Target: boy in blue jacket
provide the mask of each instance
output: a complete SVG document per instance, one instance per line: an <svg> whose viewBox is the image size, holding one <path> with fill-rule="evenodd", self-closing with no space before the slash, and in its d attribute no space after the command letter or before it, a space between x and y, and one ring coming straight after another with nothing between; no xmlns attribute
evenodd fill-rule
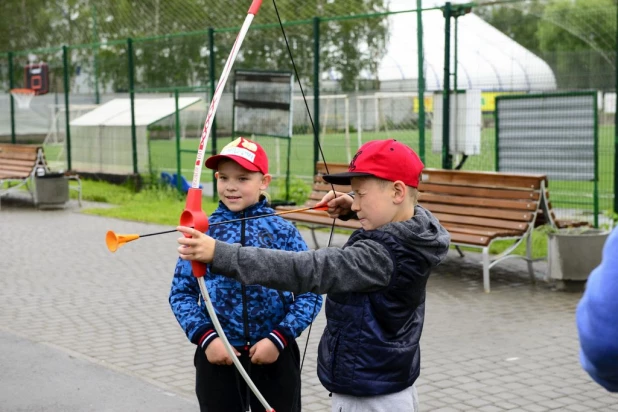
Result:
<svg viewBox="0 0 618 412"><path fill-rule="evenodd" d="M245 285L224 276L209 266L205 279L213 304L226 334L256 386L276 411L300 411L300 389L299 350L295 340L314 319L321 307L322 297L312 293L296 294L254 285ZM194 361L196 369L196 391L201 411L231 411L258 410L262 408L257 399L250 394L243 379L239 375L215 330L207 312L189 261L179 259L174 274L169 299L174 314L190 341L197 345ZM260 145L242 137L224 147L220 154L207 159L205 166L215 170L220 200L219 206L209 219L213 223L273 213L262 193L271 181L266 153ZM307 246L295 227L281 217L268 217L218 225L208 229L208 235L225 243L237 243L247 246L294 251L306 251Z"/></svg>
<svg viewBox="0 0 618 412"><path fill-rule="evenodd" d="M328 293L326 304L327 325L321 339L318 355L318 376L324 387L332 393L332 410L364 412L414 412L418 410L415 382L420 374L420 341L424 320L426 283L432 269L446 257L450 241L448 233L431 213L417 204L418 186L423 164L412 149L394 140L379 140L366 143L358 150L346 173L322 176L326 181L335 184L352 184L353 196L341 193L326 195L321 203L327 203L332 217L348 215L351 210L359 220L363 228L355 231L343 248L328 248L299 252L291 252L244 247L215 240L190 228L178 227L179 231L193 237L178 239L180 258L209 263L218 272L247 284L260 284L279 289L300 292Z"/></svg>
<svg viewBox="0 0 618 412"><path fill-rule="evenodd" d="M576 311L576 320L581 345L580 360L583 367L595 381L611 392L618 392L618 228L615 228L606 241L603 251L603 256L601 264L593 270L587 281L586 289Z"/></svg>

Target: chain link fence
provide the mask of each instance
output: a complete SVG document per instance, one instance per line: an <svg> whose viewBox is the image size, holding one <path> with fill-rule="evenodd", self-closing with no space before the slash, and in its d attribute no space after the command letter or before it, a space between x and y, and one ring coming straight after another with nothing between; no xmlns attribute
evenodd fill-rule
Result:
<svg viewBox="0 0 618 412"><path fill-rule="evenodd" d="M282 179L289 166L293 180L308 182L313 177L319 142L327 162L348 162L362 143L374 139L395 138L418 150L427 167L487 171L501 170L496 101L509 96L591 91L597 98L596 111L585 119L596 124L596 178L576 182L552 176L549 187L554 207L565 216L595 222L600 214L615 207L616 5L605 0L566 3L551 0L545 3L513 1L460 4L440 3L419 13L406 2L396 2L351 14L340 8L321 9L301 8L301 2L290 1L280 6L286 38L281 32L274 7L266 2L249 32L233 69L272 70L295 73L292 139L250 135L266 148L275 178L271 187L274 197L284 197ZM84 43L46 49L14 50L0 54L0 140L18 143L43 142L47 157L57 169L80 168L71 154L111 150L110 161L126 157L120 148L136 134L136 121L97 141L74 134L70 122L115 99L125 99L138 107L143 99L198 99L178 112L171 112L145 125L146 152L128 157L135 163L129 172L158 179L162 173L178 174L191 181L195 154L211 97L239 28L230 26L240 23L246 10L239 11L234 18L216 20L214 11L196 20L204 10L194 10L192 16L169 18L175 12L161 3L158 10L142 8L138 11L151 19L148 24L110 10L91 8L72 29ZM11 108L10 88L23 87L24 67L33 62L47 62L50 74L50 93L34 97L29 110ZM233 81L231 77L222 97L207 151L217 151L233 139ZM551 165L578 168L577 152L566 159L551 146L583 138L568 131L554 143L521 163L520 172L536 173ZM518 121L521 133L542 133L542 127L525 116ZM113 28L126 38L102 38ZM210 187L212 172L202 172L202 181ZM209 30L195 30L206 22L214 27ZM98 22L97 27L83 23L82 18ZM290 47L296 68L287 52L286 40ZM566 114L557 109L555 120ZM525 144L524 138L513 144Z"/></svg>

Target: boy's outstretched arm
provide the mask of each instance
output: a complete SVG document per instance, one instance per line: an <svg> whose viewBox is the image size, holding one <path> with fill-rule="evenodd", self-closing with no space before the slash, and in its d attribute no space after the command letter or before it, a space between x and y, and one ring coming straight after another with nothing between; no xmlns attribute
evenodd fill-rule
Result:
<svg viewBox="0 0 618 412"><path fill-rule="evenodd" d="M187 260L196 260L212 264L211 270L233 278L245 284L258 284L276 289L302 293L311 292L315 293L368 292L378 290L388 285L394 270L394 264L390 254L384 246L377 242L369 240L361 240L345 248L326 248L301 252L297 252L248 247L217 241L200 232L188 227L178 227L178 231L194 236L190 238L178 238L180 258Z"/></svg>

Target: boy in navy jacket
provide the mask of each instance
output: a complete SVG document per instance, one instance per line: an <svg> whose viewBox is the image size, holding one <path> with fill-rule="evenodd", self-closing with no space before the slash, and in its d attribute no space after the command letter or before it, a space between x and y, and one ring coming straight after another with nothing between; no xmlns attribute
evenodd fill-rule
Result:
<svg viewBox="0 0 618 412"><path fill-rule="evenodd" d="M226 334L252 379L268 401L278 411L296 411L300 409L300 391L299 350L295 340L313 320L321 308L322 297L311 293L295 294L252 284L242 284L221 274L210 266L204 278L213 304ZM250 403L252 410L260 410L261 405L247 390L215 330L207 312L189 261L178 259L169 298L173 312L190 341L197 345L194 361L196 369L196 393L202 411L245 411ZM239 138L222 149L221 154L209 158L204 165L216 171L220 205L208 220L213 223L273 213L262 193L271 181L266 153L260 145L247 139ZM280 216L262 218L211 226L207 234L225 243L238 243L245 246L293 251L306 251L307 246L295 227Z"/></svg>

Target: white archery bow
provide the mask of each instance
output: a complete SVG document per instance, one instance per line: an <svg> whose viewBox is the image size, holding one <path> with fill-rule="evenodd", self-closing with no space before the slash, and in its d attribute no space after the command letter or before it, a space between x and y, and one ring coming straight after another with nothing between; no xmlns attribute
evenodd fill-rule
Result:
<svg viewBox="0 0 618 412"><path fill-rule="evenodd" d="M199 203L201 215L201 196L200 181L205 151L216 111L226 82L245 36L251 24L261 5L262 0L253 0L241 29L237 36L218 83L209 108L199 145L190 192L187 199L188 205L191 197L194 201L194 206ZM203 278L205 267L197 273L195 269L198 265L192 265L208 312L215 328L234 364L245 381L267 412L274 412L274 410L268 403L251 379L241 364L228 340L218 319ZM188 222L195 218L195 206L193 211L185 209L181 218L181 225L189 226ZM205 222L207 231L208 226L207 218ZM198 225L192 224L197 229Z"/></svg>

